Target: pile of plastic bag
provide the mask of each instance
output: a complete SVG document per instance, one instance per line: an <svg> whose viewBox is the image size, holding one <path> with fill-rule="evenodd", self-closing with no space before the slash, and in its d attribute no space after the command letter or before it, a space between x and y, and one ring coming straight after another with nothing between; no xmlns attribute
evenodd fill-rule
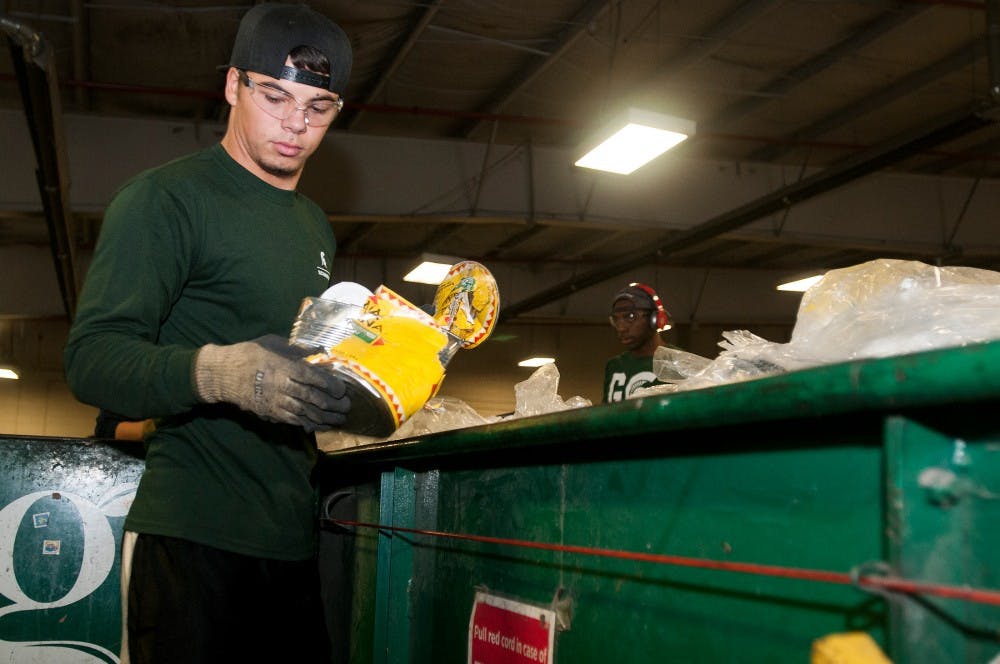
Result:
<svg viewBox="0 0 1000 664"><path fill-rule="evenodd" d="M774 344L743 329L723 333L722 352L713 360L675 349L659 348L654 358L654 371L666 384L638 390L632 398L746 380L809 367L857 359L877 358L984 342L1000 338L1000 272L967 267L937 267L915 261L882 259L827 272L822 279L803 294L790 342Z"/></svg>
<svg viewBox="0 0 1000 664"><path fill-rule="evenodd" d="M463 401L452 397L434 397L387 438L378 438L341 431L326 432L316 435L320 450L329 451L389 440L397 440L500 421L504 421L592 405L590 400L577 396L565 399L559 396L558 389L560 374L555 364L551 363L538 368L524 381L515 384L514 389L516 406L514 412L506 416L484 417Z"/></svg>
<svg viewBox="0 0 1000 664"><path fill-rule="evenodd" d="M843 361L891 356L1000 339L1000 272L964 267L935 267L921 262L882 259L827 272L822 279L803 294L790 342L774 343L744 330L724 331L719 356L710 359L667 346L657 349L653 362L654 373L667 384L638 389L631 398L702 388ZM319 435L321 449L329 450L386 440L393 440L592 405L588 399L577 396L564 400L558 393L559 372L555 364L541 366L526 380L515 385L516 409L510 416L484 418L459 399L434 397L388 438L380 439L338 432Z"/></svg>

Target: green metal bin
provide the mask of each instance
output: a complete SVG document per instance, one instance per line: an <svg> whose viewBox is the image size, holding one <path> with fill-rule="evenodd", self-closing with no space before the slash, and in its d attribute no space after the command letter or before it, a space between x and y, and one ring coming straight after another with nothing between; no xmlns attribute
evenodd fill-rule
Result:
<svg viewBox="0 0 1000 664"><path fill-rule="evenodd" d="M324 455L320 468L324 514L320 551L329 623L339 662L466 662L477 642L473 609L484 596L551 616L554 662L807 662L815 638L856 629L871 635L895 662L990 662L998 653L997 513L1000 507L999 343L887 359L847 363L756 381L473 428ZM6 437L0 448L0 661L116 662L120 638L118 554L122 520L143 467L136 448L83 440Z"/></svg>
<svg viewBox="0 0 1000 664"><path fill-rule="evenodd" d="M565 412L330 453L323 459L324 523L322 549L330 622L341 662L475 662L469 653L482 634L472 618L477 592L554 617L552 662L808 662L815 639L840 632L864 631L896 662L988 662L999 653L1000 599L997 558L1000 516L1000 342L884 359L843 363L754 381ZM507 662L536 661L512 650L520 635L512 631Z"/></svg>
<svg viewBox="0 0 1000 664"><path fill-rule="evenodd" d="M141 444L122 445L78 439L0 436L0 661L13 663L94 664L117 662L121 642L120 547L123 523L143 468Z"/></svg>

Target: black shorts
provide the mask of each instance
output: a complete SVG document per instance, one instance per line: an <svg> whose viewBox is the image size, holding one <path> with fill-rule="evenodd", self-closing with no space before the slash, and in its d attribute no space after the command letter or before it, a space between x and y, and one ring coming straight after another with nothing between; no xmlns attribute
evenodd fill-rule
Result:
<svg viewBox="0 0 1000 664"><path fill-rule="evenodd" d="M132 550L126 601L127 656L131 664L186 664L234 662L329 662L330 648L323 613L318 568L315 560L289 562L245 556L174 538L139 533Z"/></svg>

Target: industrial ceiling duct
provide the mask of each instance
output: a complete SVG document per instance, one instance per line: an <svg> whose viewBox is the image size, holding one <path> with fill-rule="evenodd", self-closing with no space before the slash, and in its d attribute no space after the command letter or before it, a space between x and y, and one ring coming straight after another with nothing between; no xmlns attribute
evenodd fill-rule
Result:
<svg viewBox="0 0 1000 664"><path fill-rule="evenodd" d="M0 15L0 29L7 37L37 161L37 183L49 232L50 244L62 298L67 316L72 319L75 313L78 291L78 284L73 253L69 191L68 166L55 68L55 57L51 45L41 34Z"/></svg>

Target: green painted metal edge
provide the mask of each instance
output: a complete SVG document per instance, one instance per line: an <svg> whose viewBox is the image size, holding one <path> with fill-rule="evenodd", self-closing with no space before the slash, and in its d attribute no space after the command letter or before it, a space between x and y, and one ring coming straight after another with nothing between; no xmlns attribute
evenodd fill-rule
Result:
<svg viewBox="0 0 1000 664"><path fill-rule="evenodd" d="M439 433L427 436L380 443L325 453L340 463L374 464L432 457L439 458L509 449L608 438L626 430L634 434L825 416L844 413L916 408L944 403L953 404L1000 397L1000 340L987 343L870 360L860 360L818 367L750 381L621 402Z"/></svg>
<svg viewBox="0 0 1000 664"><path fill-rule="evenodd" d="M376 589L375 661L392 664L411 661L410 616L407 611L400 612L392 607L408 606L413 570L413 557L412 544L406 537L390 532L379 530L378 567ZM385 472L382 477L380 523L411 528L415 525L414 487L415 473L398 468L391 472Z"/></svg>
<svg viewBox="0 0 1000 664"><path fill-rule="evenodd" d="M377 550L376 584L373 659L374 664L386 664L389 650L390 594L387 590L390 586L391 556L391 536L379 531ZM393 523L394 486L394 474L390 472L382 473L379 506L380 511L379 523Z"/></svg>

